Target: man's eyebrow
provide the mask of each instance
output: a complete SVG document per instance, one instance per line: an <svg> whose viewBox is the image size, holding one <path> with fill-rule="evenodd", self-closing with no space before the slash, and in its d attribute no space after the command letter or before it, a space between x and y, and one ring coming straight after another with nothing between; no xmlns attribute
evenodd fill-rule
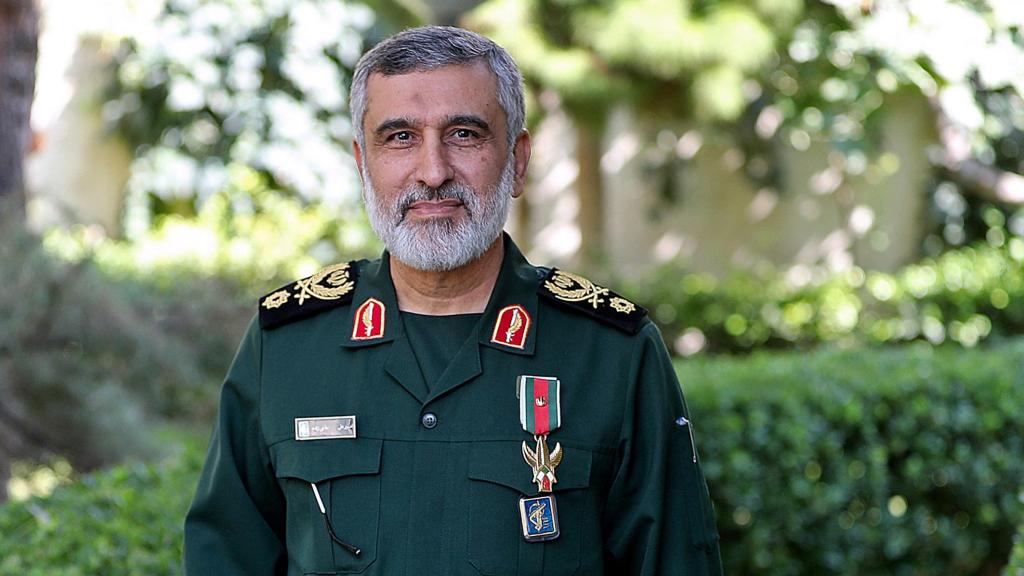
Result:
<svg viewBox="0 0 1024 576"><path fill-rule="evenodd" d="M455 115L453 116L449 116L446 120L446 125L450 126L463 125L475 126L481 130L487 132L491 131L489 124L480 117L473 115Z"/></svg>
<svg viewBox="0 0 1024 576"><path fill-rule="evenodd" d="M375 135L379 136L388 131L413 128L417 125L413 120L403 117L386 120L377 126L374 130Z"/></svg>

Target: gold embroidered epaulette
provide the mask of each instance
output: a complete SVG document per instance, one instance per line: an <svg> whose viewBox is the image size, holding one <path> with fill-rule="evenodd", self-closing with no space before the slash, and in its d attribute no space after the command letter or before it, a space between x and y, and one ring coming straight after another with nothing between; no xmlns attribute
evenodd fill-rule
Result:
<svg viewBox="0 0 1024 576"><path fill-rule="evenodd" d="M259 303L259 321L262 329L272 329L322 312L350 302L352 299L358 274L356 262L352 261L328 266L310 276L287 285L262 297Z"/></svg>
<svg viewBox="0 0 1024 576"><path fill-rule="evenodd" d="M578 275L552 268L542 281L538 289L539 295L551 301L588 315L629 333L636 333L640 328L647 313L644 308L626 299L607 288L598 285Z"/></svg>

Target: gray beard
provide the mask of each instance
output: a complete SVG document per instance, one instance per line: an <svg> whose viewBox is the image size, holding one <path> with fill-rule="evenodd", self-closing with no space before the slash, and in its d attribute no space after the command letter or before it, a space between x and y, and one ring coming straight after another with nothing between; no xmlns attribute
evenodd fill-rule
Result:
<svg viewBox="0 0 1024 576"><path fill-rule="evenodd" d="M482 198L468 185L449 182L435 189L420 185L412 185L405 189L397 202L389 206L383 205L374 189L365 164L361 168L363 179L363 196L371 226L391 255L407 266L422 271L440 272L457 269L480 258L501 234L509 213L514 174L514 158L510 155L497 183ZM462 203L466 212L465 218L457 219L438 217L416 222L405 221L405 213L415 201L455 199Z"/></svg>

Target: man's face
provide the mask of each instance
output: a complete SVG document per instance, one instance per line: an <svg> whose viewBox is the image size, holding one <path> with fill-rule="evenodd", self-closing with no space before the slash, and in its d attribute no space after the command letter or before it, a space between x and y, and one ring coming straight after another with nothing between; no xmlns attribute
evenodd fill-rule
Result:
<svg viewBox="0 0 1024 576"><path fill-rule="evenodd" d="M365 200L371 224L394 257L415 269L438 271L456 269L480 257L497 239L506 220L511 198L520 194L529 152L528 136L519 136L512 151L507 144L505 115L497 100L496 78L483 61L468 65L443 67L435 70L391 76L370 75L367 86L367 109L364 117L365 149L355 143L356 160L360 165Z"/></svg>

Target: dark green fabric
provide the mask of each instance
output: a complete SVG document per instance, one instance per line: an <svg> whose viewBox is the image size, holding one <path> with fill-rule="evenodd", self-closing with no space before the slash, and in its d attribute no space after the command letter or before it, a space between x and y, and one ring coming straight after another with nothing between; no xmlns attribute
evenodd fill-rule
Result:
<svg viewBox="0 0 1024 576"><path fill-rule="evenodd" d="M695 456L684 399L657 328L648 320L637 334L628 334L567 308L537 299L537 286L546 271L529 265L507 237L506 254L498 280L471 345L462 346L434 385L427 388L399 316L387 258L362 264L352 303L269 331L251 325L224 384L219 420L185 527L185 573L189 576L287 576L360 573L369 576L526 576L585 575L700 576L721 574L718 539L707 489ZM521 447L534 439L520 427L516 382L520 375L559 377L561 384L561 427L550 434L549 446L561 445L563 455L554 487L562 536L551 542L526 542L521 534L518 499L538 493ZM357 438L297 441L296 418L356 415ZM531 322L522 350L491 341L500 311L511 304L521 306ZM384 337L374 340L352 339L356 308L371 297L380 302L387 316ZM363 549L358 558L331 541L309 484L316 483L339 537ZM436 426L428 429L420 422L427 411L437 416Z"/></svg>
<svg viewBox="0 0 1024 576"><path fill-rule="evenodd" d="M407 312L400 312L405 332L428 389L437 382L463 345L475 346L475 342L466 342L481 318L481 314L463 314L439 316L425 315Z"/></svg>

